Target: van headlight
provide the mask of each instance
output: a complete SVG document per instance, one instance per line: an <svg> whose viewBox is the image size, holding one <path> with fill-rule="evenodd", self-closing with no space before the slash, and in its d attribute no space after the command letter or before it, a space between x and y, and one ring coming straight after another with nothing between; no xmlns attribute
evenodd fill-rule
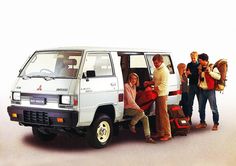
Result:
<svg viewBox="0 0 236 166"><path fill-rule="evenodd" d="M62 95L60 100L60 104L69 105L71 105L71 96L66 95Z"/></svg>
<svg viewBox="0 0 236 166"><path fill-rule="evenodd" d="M20 101L21 100L21 96L20 92L12 92L12 100L16 101Z"/></svg>
<svg viewBox="0 0 236 166"><path fill-rule="evenodd" d="M59 99L59 105L60 107L69 106L78 106L78 96L76 95L61 95Z"/></svg>

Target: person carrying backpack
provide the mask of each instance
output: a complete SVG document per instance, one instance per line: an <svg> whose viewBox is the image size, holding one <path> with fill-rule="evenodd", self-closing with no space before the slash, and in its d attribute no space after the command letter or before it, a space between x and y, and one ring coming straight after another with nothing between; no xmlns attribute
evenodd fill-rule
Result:
<svg viewBox="0 0 236 166"><path fill-rule="evenodd" d="M207 125L205 121L205 111L207 100L209 101L210 107L212 111L213 115L213 120L214 124L212 130L214 131L218 130L219 120L219 115L216 101L215 88L215 82L216 80L220 80L221 76L217 68L216 67L212 69L212 68L209 63L207 54L203 53L198 56L200 65L199 65L198 69L199 73L199 79L198 83L199 89L199 107L200 119L200 123L195 127L198 128L206 128Z"/></svg>

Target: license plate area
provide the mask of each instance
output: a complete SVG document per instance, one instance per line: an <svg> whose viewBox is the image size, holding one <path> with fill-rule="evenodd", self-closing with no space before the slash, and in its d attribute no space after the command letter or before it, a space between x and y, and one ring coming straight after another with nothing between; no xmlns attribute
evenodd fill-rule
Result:
<svg viewBox="0 0 236 166"><path fill-rule="evenodd" d="M47 102L46 98L42 97L31 97L30 100L30 104L35 105L45 105Z"/></svg>

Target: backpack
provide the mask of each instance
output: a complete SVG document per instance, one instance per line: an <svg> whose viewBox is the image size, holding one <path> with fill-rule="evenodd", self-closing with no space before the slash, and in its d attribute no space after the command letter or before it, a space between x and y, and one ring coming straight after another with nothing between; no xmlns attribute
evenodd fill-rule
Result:
<svg viewBox="0 0 236 166"><path fill-rule="evenodd" d="M217 61L214 65L214 67L216 67L219 71L221 76L220 80L216 80L215 85L215 90L219 91L223 91L226 85L226 80L227 82L226 76L228 68L228 64L226 59L221 59Z"/></svg>

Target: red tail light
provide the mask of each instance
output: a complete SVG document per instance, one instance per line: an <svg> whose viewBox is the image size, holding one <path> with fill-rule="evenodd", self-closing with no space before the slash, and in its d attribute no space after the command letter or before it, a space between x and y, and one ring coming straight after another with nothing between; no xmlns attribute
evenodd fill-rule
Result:
<svg viewBox="0 0 236 166"><path fill-rule="evenodd" d="M73 105L76 106L78 105L78 98L79 97L75 96L73 98Z"/></svg>
<svg viewBox="0 0 236 166"><path fill-rule="evenodd" d="M171 91L169 92L169 96L177 95L182 94L182 91L180 90L176 90L178 91Z"/></svg>

